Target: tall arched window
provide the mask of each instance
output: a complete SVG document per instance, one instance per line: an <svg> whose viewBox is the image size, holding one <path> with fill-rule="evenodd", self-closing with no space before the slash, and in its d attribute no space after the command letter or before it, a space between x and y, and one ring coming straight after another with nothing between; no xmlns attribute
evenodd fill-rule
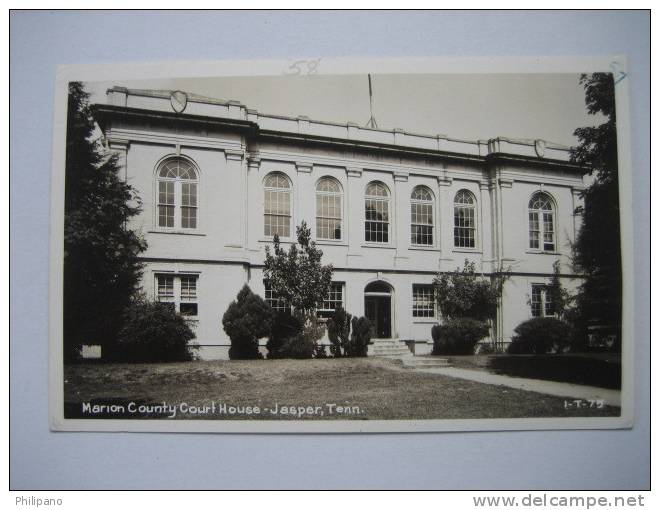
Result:
<svg viewBox="0 0 660 510"><path fill-rule="evenodd" d="M424 186L418 186L414 188L411 197L411 243L414 245L433 246L433 196L430 190Z"/></svg>
<svg viewBox="0 0 660 510"><path fill-rule="evenodd" d="M184 158L177 157L165 160L160 166L157 175L158 196L157 203L159 227L172 228L193 229L197 228L198 186L198 176L193 164Z"/></svg>
<svg viewBox="0 0 660 510"><path fill-rule="evenodd" d="M318 183L316 189L316 235L318 239L339 240L342 238L342 194L341 187L338 181L329 177L324 177Z"/></svg>
<svg viewBox="0 0 660 510"><path fill-rule="evenodd" d="M389 243L389 193L387 188L383 183L377 182L372 182L366 187L365 202L365 241L369 242L384 243Z"/></svg>
<svg viewBox="0 0 660 510"><path fill-rule="evenodd" d="M276 172L268 175L264 182L264 234L267 236L273 236L276 234L281 237L290 237L291 225L291 184L288 178L282 173Z"/></svg>
<svg viewBox="0 0 660 510"><path fill-rule="evenodd" d="M476 248L476 201L472 193L466 190L460 190L456 195L454 201L454 243L455 247L468 248Z"/></svg>
<svg viewBox="0 0 660 510"><path fill-rule="evenodd" d="M552 199L546 193L538 192L533 195L529 203L529 248L533 250L548 251L555 252L555 246L554 213Z"/></svg>

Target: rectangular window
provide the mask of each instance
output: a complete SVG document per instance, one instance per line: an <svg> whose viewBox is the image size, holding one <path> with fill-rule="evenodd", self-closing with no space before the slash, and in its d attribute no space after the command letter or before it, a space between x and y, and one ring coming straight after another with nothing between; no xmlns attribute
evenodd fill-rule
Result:
<svg viewBox="0 0 660 510"><path fill-rule="evenodd" d="M550 317L555 316L555 305L553 299L553 289L551 285L534 284L532 287L532 291L530 303L531 305L531 312L533 317Z"/></svg>
<svg viewBox="0 0 660 510"><path fill-rule="evenodd" d="M175 309L182 315L196 317L198 314L197 291L197 286L198 276L194 275L162 275L156 275L157 284L156 297L158 301L172 303Z"/></svg>
<svg viewBox="0 0 660 510"><path fill-rule="evenodd" d="M411 207L411 243L414 245L424 245L429 246L433 245L433 209L432 204L412 202Z"/></svg>
<svg viewBox="0 0 660 510"><path fill-rule="evenodd" d="M389 243L389 225L388 202L383 200L365 199L365 241L370 242L385 243Z"/></svg>
<svg viewBox="0 0 660 510"><path fill-rule="evenodd" d="M181 196L181 224L182 228L196 228L197 212L197 183L187 183L183 182L181 186L182 195Z"/></svg>
<svg viewBox="0 0 660 510"><path fill-rule="evenodd" d="M539 249L540 245L540 229L538 212L529 212L529 229L530 249Z"/></svg>
<svg viewBox="0 0 660 510"><path fill-rule="evenodd" d="M555 247L554 240L554 228L553 213L543 213L543 225L544 231L543 235L544 249L546 251L554 251Z"/></svg>
<svg viewBox="0 0 660 510"><path fill-rule="evenodd" d="M282 237L290 237L290 213L291 209L290 196L289 192L266 190L265 195L264 233L267 236L273 236L276 234Z"/></svg>
<svg viewBox="0 0 660 510"><path fill-rule="evenodd" d="M412 309L413 317L426 318L435 318L435 299L433 285L429 285L413 284L413 300Z"/></svg>
<svg viewBox="0 0 660 510"><path fill-rule="evenodd" d="M286 302L286 301L278 296L276 291L272 288L271 283L264 279L265 297L265 301L275 310L279 312L291 313L291 308Z"/></svg>
<svg viewBox="0 0 660 510"><path fill-rule="evenodd" d="M456 206L454 209L454 243L455 247L475 248L475 226L474 207L466 207Z"/></svg>
<svg viewBox="0 0 660 510"><path fill-rule="evenodd" d="M341 198L339 195L321 194L317 194L316 198L317 204L316 234L318 239L341 240Z"/></svg>
<svg viewBox="0 0 660 510"><path fill-rule="evenodd" d="M175 211L174 192L174 181L159 181L158 184L159 189L158 196L158 225L162 227L174 227L174 215Z"/></svg>
<svg viewBox="0 0 660 510"><path fill-rule="evenodd" d="M317 311L317 316L321 318L331 318L336 309L340 307L344 308L343 296L344 292L343 293L344 284L340 282L332 282L327 296L320 307Z"/></svg>

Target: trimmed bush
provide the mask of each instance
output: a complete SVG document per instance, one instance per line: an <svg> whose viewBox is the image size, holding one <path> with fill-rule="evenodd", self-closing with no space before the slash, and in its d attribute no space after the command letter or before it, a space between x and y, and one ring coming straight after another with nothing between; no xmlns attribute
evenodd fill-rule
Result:
<svg viewBox="0 0 660 510"><path fill-rule="evenodd" d="M315 348L314 356L312 356L316 359L325 359L329 357L326 350L326 346L322 344L318 343Z"/></svg>
<svg viewBox="0 0 660 510"><path fill-rule="evenodd" d="M359 318L353 317L351 322L352 330L350 341L344 354L349 357L367 357L368 345L372 336L372 327L371 322L364 316Z"/></svg>
<svg viewBox="0 0 660 510"><path fill-rule="evenodd" d="M188 361L193 359L192 351L195 347L188 344L195 337L194 333L181 315L175 311L173 304L140 300L131 305L124 313L123 325L119 332L117 344L112 356L114 361L129 362L163 362Z"/></svg>
<svg viewBox="0 0 660 510"><path fill-rule="evenodd" d="M259 359L263 357L257 348L259 339L266 336L270 333L273 322L273 315L272 308L259 296L253 293L249 286L245 285L237 295L237 299L230 304L222 319L223 328L232 341L229 351L229 359Z"/></svg>
<svg viewBox="0 0 660 510"><path fill-rule="evenodd" d="M349 347L350 339L351 321L352 317L351 314L346 312L342 307L338 307L335 311L332 317L328 320L327 327L328 336L331 343L330 352L335 357L341 357L346 354Z"/></svg>
<svg viewBox="0 0 660 510"><path fill-rule="evenodd" d="M280 359L309 359L313 358L317 345L302 332L294 337L287 339L286 338L274 357Z"/></svg>
<svg viewBox="0 0 660 510"><path fill-rule="evenodd" d="M564 322L556 318L548 317L543 318L534 318L523 322L514 329L515 334L512 338L512 341L507 350L509 354L545 354L551 352L558 352L568 343L570 334L569 326Z"/></svg>
<svg viewBox="0 0 660 510"><path fill-rule="evenodd" d="M279 357L279 352L287 339L295 337L302 332L303 326L300 320L291 314L284 312L275 313L268 340L267 345L268 352L267 357L270 359L275 359Z"/></svg>
<svg viewBox="0 0 660 510"><path fill-rule="evenodd" d="M293 317L295 321L285 321L281 330L283 338L281 343L271 356L270 352L268 357L277 358L308 359L313 357L318 351L318 341L322 338L325 331L325 326L319 322L315 314L308 314L306 315L298 314ZM295 333L293 336L285 337L286 333ZM295 334L296 328L299 332Z"/></svg>
<svg viewBox="0 0 660 510"><path fill-rule="evenodd" d="M474 354L476 344L489 334L489 330L488 325L484 322L469 318L458 318L449 320L444 325L436 325L432 327L433 347L432 354L437 355L470 355Z"/></svg>

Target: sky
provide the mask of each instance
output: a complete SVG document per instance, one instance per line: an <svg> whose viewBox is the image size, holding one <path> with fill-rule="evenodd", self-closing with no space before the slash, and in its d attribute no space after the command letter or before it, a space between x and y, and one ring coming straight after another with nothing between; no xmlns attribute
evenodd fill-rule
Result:
<svg viewBox="0 0 660 510"><path fill-rule="evenodd" d="M399 128L409 132L434 135L443 134L450 137L472 140L503 137L545 140L568 146L578 143L572 132L578 127L598 124L604 120L586 113L583 88L579 83L579 74L372 74L374 116L381 130ZM113 85L135 88L181 90L224 100L237 100L258 112L290 116L305 115L313 119L344 123L350 121L365 126L370 118L367 74L357 75L332 75L188 78L184 79L99 82L86 82L86 88L92 93L91 102L106 102L105 91Z"/></svg>

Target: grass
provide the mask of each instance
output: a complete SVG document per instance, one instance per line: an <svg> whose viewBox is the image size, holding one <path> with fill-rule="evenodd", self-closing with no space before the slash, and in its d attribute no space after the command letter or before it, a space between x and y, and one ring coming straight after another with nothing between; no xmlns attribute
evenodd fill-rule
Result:
<svg viewBox="0 0 660 510"><path fill-rule="evenodd" d="M273 415L263 410L281 406L319 406L325 412L322 419L435 419L604 416L619 416L619 407L573 410L564 408L563 398L403 369L399 361L373 358L355 359L219 361L149 364L106 364L65 366L64 383L65 417L70 418L110 417L159 418L165 415L152 412L96 415L82 414L82 403L127 405L129 401L143 404L182 403L197 406L225 403L231 406L258 406L263 412L259 415L219 416L215 414L193 415L177 413L177 418L230 418L291 419L291 416ZM328 412L327 404L358 407L361 412L350 415ZM301 416L305 419L321 418L317 414Z"/></svg>
<svg viewBox="0 0 660 510"><path fill-rule="evenodd" d="M615 389L621 389L621 354L601 353L591 353L581 354L518 355L487 355L465 356L448 356L452 365L461 368L484 370L492 373L511 376L563 382Z"/></svg>

